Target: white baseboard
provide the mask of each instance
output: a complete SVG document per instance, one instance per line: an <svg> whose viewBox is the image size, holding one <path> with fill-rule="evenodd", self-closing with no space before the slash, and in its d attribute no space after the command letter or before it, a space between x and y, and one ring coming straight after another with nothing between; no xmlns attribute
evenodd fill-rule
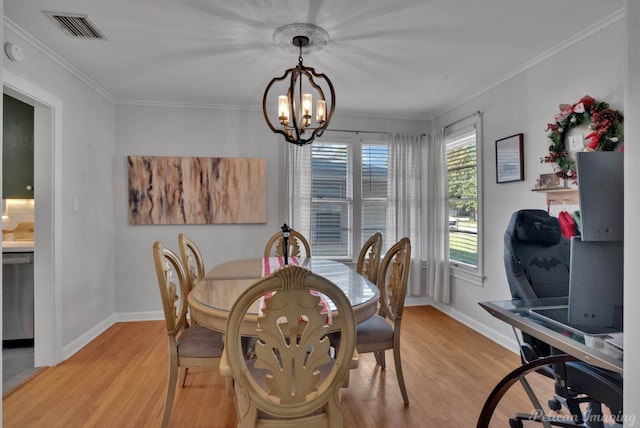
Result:
<svg viewBox="0 0 640 428"><path fill-rule="evenodd" d="M63 347L63 361L68 359L102 333L116 322L116 314L113 314L107 318L70 343Z"/></svg>
<svg viewBox="0 0 640 428"><path fill-rule="evenodd" d="M156 311L154 312L115 313L110 316L73 341L67 345L63 347L63 361L68 359L114 324L118 322L149 321L147 320L163 320L164 316L162 312Z"/></svg>
<svg viewBox="0 0 640 428"><path fill-rule="evenodd" d="M152 312L140 312L120 313L116 314L117 322L147 321L164 320L164 315L162 311L154 311Z"/></svg>
<svg viewBox="0 0 640 428"><path fill-rule="evenodd" d="M408 296L406 299L406 306L415 306L430 305L434 307L490 339L502 346L519 355L519 348L515 337L510 337L490 328L465 314L454 309L447 305L434 301L427 297L412 297Z"/></svg>
<svg viewBox="0 0 640 428"><path fill-rule="evenodd" d="M507 336L481 323L465 314L454 309L447 305L433 301L432 305L453 318L492 340L498 344L519 355L519 346L514 336Z"/></svg>
<svg viewBox="0 0 640 428"><path fill-rule="evenodd" d="M514 337L509 337L490 328L472 318L467 315L456 310L447 305L436 302L427 297L412 297L408 296L406 299L406 306L418 306L431 305L460 322L471 328L502 346L518 354L518 344ZM163 320L164 316L162 312L158 311L150 312L114 313L106 319L69 344L63 347L63 360L67 359L73 355L110 327L117 322L128 322L158 320Z"/></svg>

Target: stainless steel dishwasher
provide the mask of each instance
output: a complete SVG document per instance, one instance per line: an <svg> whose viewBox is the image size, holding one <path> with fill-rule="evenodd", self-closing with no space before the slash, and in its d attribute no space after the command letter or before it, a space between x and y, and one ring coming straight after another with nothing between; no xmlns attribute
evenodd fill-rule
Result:
<svg viewBox="0 0 640 428"><path fill-rule="evenodd" d="M33 345L34 329L34 273L33 252L3 252L3 345L8 346L14 344L27 345L29 341Z"/></svg>

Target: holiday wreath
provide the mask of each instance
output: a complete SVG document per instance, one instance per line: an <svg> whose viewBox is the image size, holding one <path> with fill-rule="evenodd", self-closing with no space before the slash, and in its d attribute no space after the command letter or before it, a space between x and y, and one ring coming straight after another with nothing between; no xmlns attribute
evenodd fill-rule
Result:
<svg viewBox="0 0 640 428"><path fill-rule="evenodd" d="M549 154L541 159L541 163L555 163L556 174L564 179L577 179L575 162L569 157L569 153L565 145L565 140L570 130L581 125L588 125L591 132L585 138L587 144L584 151L612 151L623 142L623 116L619 111L611 109L606 102L598 101L587 95L580 99L577 103L572 105L560 104L560 111L554 118L554 122L548 124L546 131L551 142L549 149Z"/></svg>

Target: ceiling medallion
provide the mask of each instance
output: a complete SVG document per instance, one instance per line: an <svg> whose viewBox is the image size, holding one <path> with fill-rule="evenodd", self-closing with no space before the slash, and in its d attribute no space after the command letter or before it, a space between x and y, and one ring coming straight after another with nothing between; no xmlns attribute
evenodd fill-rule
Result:
<svg viewBox="0 0 640 428"><path fill-rule="evenodd" d="M303 66L303 53L315 52L323 48L329 42L329 34L321 28L311 24L290 24L276 30L273 37L275 43L284 50L292 52L298 52L298 65L285 71L284 75L272 79L265 89L263 100L263 112L265 120L272 131L281 134L287 142L298 145L303 145L312 143L316 137L320 137L326 129L333 114L335 106L335 93L332 83L325 74L316 72L314 68ZM267 109L267 104L278 107L276 115ZM313 110L314 93L316 103L315 116ZM271 92L275 85L279 87ZM279 94L276 99L275 93Z"/></svg>
<svg viewBox="0 0 640 428"><path fill-rule="evenodd" d="M273 37L274 43L280 48L288 52L295 53L299 53L299 47L291 42L295 36L305 36L309 41L308 45L302 47L302 54L307 54L319 51L327 45L330 39L328 33L322 28L312 24L306 24L296 23L283 26L279 28L274 32Z"/></svg>

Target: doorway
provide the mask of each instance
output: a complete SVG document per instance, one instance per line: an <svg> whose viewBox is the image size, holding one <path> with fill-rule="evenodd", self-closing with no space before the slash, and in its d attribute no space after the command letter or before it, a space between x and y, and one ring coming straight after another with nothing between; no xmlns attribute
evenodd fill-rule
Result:
<svg viewBox="0 0 640 428"><path fill-rule="evenodd" d="M61 287L62 259L61 232L62 226L61 205L61 152L62 130L62 100L4 68L3 73L3 93L11 96L34 107L34 202L34 221L35 225L34 256L34 367L53 366L62 361L63 354L62 343L62 298Z"/></svg>

